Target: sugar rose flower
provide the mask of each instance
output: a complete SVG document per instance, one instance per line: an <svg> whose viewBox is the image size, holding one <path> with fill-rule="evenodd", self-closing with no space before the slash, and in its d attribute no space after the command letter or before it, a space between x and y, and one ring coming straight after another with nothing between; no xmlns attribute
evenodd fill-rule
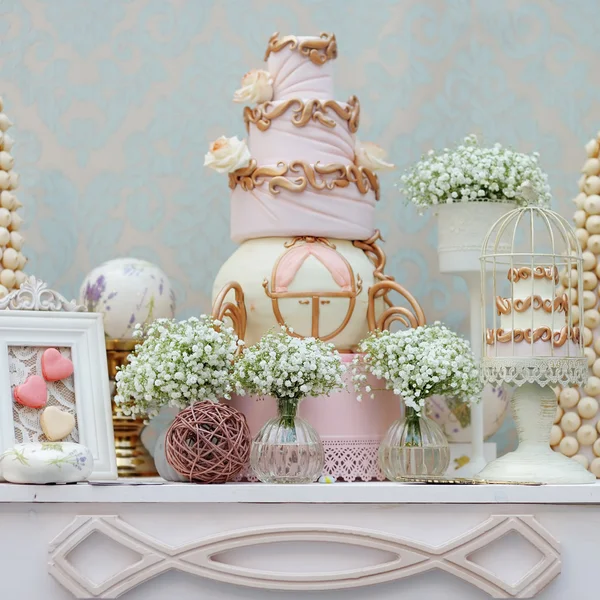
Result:
<svg viewBox="0 0 600 600"><path fill-rule="evenodd" d="M207 166L220 173L231 173L240 168L248 166L251 160L251 156L245 140L239 140L236 136L229 138L221 136L211 144L209 151L205 156L204 166Z"/></svg>
<svg viewBox="0 0 600 600"><path fill-rule="evenodd" d="M242 79L242 87L235 92L233 98L234 102L245 103L262 103L272 100L273 94L273 80L269 72L262 70L250 70Z"/></svg>
<svg viewBox="0 0 600 600"><path fill-rule="evenodd" d="M358 166L367 168L374 171L379 170L392 170L396 166L383 160L388 156L384 149L374 143L368 142L361 143L357 139L355 151L356 157L356 162Z"/></svg>

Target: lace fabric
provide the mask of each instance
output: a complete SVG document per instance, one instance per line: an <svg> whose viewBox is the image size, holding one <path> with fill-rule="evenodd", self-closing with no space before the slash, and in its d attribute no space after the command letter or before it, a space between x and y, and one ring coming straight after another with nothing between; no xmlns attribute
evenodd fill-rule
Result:
<svg viewBox="0 0 600 600"><path fill-rule="evenodd" d="M587 358L483 358L481 365L481 371L484 382L495 384L504 382L519 385L526 383L537 383L542 386L559 384L567 386L572 385L585 386L589 376Z"/></svg>
<svg viewBox="0 0 600 600"><path fill-rule="evenodd" d="M17 385L23 384L32 375L42 375L41 362L42 355L46 348L40 347L10 346L8 350L8 359L11 390ZM48 441L40 426L40 417L42 410L23 406L13 401L13 418L15 443L41 442ZM48 399L47 406L55 406L74 415L76 423L74 430L63 442L79 442L74 385L74 378L72 374L69 378L56 382L47 382L48 392ZM71 348L57 348L62 355L71 359Z"/></svg>
<svg viewBox="0 0 600 600"><path fill-rule="evenodd" d="M351 482L356 480L367 481L382 481L386 478L379 468L378 459L378 452L381 440L380 438L323 438L325 458L324 474L332 475L339 481ZM235 480L240 481L258 482L249 465Z"/></svg>

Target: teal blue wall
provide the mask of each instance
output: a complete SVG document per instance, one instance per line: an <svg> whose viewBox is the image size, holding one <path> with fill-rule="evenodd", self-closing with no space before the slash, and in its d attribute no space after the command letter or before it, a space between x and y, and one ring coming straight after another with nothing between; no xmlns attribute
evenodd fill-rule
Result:
<svg viewBox="0 0 600 600"><path fill-rule="evenodd" d="M337 97L342 100L356 92L362 103L361 138L383 144L396 164L405 168L427 148L444 146L474 131L487 142L501 141L526 152L539 148L555 194L555 207L569 217L579 169L584 157L583 144L598 129L600 88L598 73L598 3L594 0L515 1L463 0L236 0L202 1L132 0L1 0L0 5L0 91L14 126L16 168L21 174L29 270L73 297L85 273L104 259L134 254L160 264L175 282L182 316L208 309L212 279L234 247L228 238L228 191L226 179L202 170L203 155L210 140L222 134L244 136L240 107L229 100L243 72L260 65L271 32L302 33L335 32L338 40ZM439 275L434 247L435 222L407 207L393 185L398 174L383 174L379 213L391 272L422 301L429 320L440 318L467 332L467 290L459 278Z"/></svg>

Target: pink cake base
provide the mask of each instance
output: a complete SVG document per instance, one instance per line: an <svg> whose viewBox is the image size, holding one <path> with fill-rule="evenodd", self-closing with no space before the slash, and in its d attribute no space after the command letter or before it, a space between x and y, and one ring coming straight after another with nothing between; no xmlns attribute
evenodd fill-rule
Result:
<svg viewBox="0 0 600 600"><path fill-rule="evenodd" d="M319 433L323 442L325 453L325 465L324 472L344 481L352 481L359 479L363 481L380 480L386 479L378 467L378 450L380 442L391 424L402 416L401 399L389 391L379 389L384 387L381 381L372 376L368 377L367 384L377 391L373 400L365 394L362 401L358 401L351 380L351 373L347 372L344 376L346 388L333 392L328 396L305 399L300 406L299 415L310 423ZM277 415L277 404L273 397L233 396L229 404L245 414L252 436L256 435L265 422ZM256 480L249 470L239 478L252 481ZM351 354L343 354L344 363L349 363L355 356Z"/></svg>
<svg viewBox="0 0 600 600"><path fill-rule="evenodd" d="M579 346L571 341L567 341L561 347L553 347L551 342L539 340L533 343L521 342L497 342L487 346L486 354L488 358L528 358L553 357L560 358L580 356Z"/></svg>

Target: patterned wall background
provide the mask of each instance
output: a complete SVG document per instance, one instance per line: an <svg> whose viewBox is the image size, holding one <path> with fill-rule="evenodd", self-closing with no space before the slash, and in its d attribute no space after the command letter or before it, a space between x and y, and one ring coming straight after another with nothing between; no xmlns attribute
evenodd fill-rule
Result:
<svg viewBox="0 0 600 600"><path fill-rule="evenodd" d="M340 54L336 64L338 100L356 92L362 103L360 139L376 141L389 150L391 158L402 170L431 147L443 147L475 131L488 143L499 141L525 151L539 150L555 194L555 208L570 217L585 142L598 128L597 0L503 0L376 0L0 0L0 92L14 127L16 169L21 175L20 199L25 206L28 270L72 298L87 271L107 259L131 254L157 263L171 276L177 291L180 316L209 310L211 286L218 269L235 248L228 236L228 190L226 178L202 169L207 142L222 134L244 136L241 107L229 101L242 76L249 68L260 67L267 41L272 32L301 33L336 32ZM393 187L397 174L383 174L379 217L389 259L389 271L419 298L429 320L440 319L468 333L466 288L460 278L439 275L435 245L435 218L418 216Z"/></svg>

